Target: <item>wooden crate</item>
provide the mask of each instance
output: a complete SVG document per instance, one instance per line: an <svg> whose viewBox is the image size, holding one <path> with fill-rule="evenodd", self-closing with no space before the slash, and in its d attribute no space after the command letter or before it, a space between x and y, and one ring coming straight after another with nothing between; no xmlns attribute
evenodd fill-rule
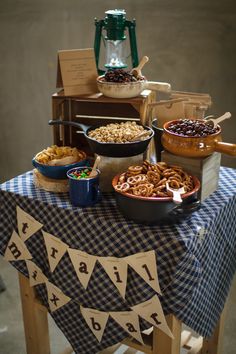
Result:
<svg viewBox="0 0 236 354"><path fill-rule="evenodd" d="M141 123L149 125L152 120L151 116L152 112L148 109L148 105L155 100L156 94L149 90L144 90L139 97L127 99L115 99L106 97L99 93L88 96L65 96L63 89L57 93L53 94L52 99L52 109L53 115L52 119L57 120L59 119L79 122L90 126L115 122L119 122L127 120L132 120L141 121ZM88 156L92 156L91 151L82 131L76 128L67 126L53 126L54 144L60 145L68 145L79 148L85 151Z"/></svg>
<svg viewBox="0 0 236 354"><path fill-rule="evenodd" d="M161 160L168 164L172 164L179 165L187 172L191 174L196 176L200 181L201 187L198 197L202 201L215 191L218 187L219 172L221 159L221 154L216 152L209 156L204 158L190 158L174 155L166 151L162 151L161 156Z"/></svg>

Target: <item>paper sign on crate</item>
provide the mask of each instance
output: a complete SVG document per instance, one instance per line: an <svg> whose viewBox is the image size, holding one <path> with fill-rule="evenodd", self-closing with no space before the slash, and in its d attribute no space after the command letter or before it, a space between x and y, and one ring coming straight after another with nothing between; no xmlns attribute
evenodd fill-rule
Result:
<svg viewBox="0 0 236 354"><path fill-rule="evenodd" d="M96 81L97 75L98 77L95 59L94 49L91 48L87 49L65 50L60 50L58 53L57 81L57 87L59 88L64 87L64 93L66 96L81 95L92 94L98 92Z"/></svg>

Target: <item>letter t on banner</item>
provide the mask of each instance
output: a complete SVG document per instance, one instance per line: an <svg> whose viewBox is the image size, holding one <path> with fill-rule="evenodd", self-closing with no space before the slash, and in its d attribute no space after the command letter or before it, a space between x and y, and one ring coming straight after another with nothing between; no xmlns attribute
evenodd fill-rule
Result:
<svg viewBox="0 0 236 354"><path fill-rule="evenodd" d="M149 284L157 293L161 294L158 277L157 268L156 256L154 251L153 250L151 251L138 253L127 257L123 258L141 277L145 280L145 282Z"/></svg>

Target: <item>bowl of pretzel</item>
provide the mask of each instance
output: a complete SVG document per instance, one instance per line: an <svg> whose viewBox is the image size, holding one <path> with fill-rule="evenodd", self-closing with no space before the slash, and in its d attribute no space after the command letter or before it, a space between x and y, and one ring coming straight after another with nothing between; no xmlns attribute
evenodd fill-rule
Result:
<svg viewBox="0 0 236 354"><path fill-rule="evenodd" d="M135 166L131 166L124 172L114 177L112 181L112 185L115 192L116 200L118 207L124 216L128 219L138 223L151 224L159 224L172 221L175 222L182 218L189 215L200 207L200 202L197 198L197 194L200 188L200 183L197 177L190 175L179 166L175 165L168 165L164 162L151 163L145 160L142 165ZM169 192L167 186L174 190L182 190L181 198L181 202L177 204L174 200L173 194Z"/></svg>
<svg viewBox="0 0 236 354"><path fill-rule="evenodd" d="M32 161L33 166L43 175L46 177L54 179L66 179L67 177L66 173L70 168L76 167L85 166L87 161L87 157L85 152L74 147L66 146L61 146L53 145L50 147L48 147L35 155Z"/></svg>

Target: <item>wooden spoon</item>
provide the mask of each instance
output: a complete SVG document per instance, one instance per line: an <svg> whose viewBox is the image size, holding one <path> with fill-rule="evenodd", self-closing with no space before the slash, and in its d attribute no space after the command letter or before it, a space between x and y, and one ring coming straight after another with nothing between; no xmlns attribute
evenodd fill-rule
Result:
<svg viewBox="0 0 236 354"><path fill-rule="evenodd" d="M150 135L151 131L147 130L145 130L141 132L129 140L130 142L139 141L141 137L145 136L148 137Z"/></svg>
<svg viewBox="0 0 236 354"><path fill-rule="evenodd" d="M169 191L172 196L173 194L173 202L177 204L178 204L182 203L182 199L181 194L184 194L185 193L185 189L186 188L182 187L178 189L175 189L170 187L168 182L166 182L166 188L168 193Z"/></svg>
<svg viewBox="0 0 236 354"><path fill-rule="evenodd" d="M137 78L142 77L141 69L142 69L145 64L149 61L149 58L146 56L144 56L139 63L137 67L134 68L129 72Z"/></svg>
<svg viewBox="0 0 236 354"><path fill-rule="evenodd" d="M97 167L100 162L101 157L98 155L95 160L93 167L90 173L89 177L95 177L97 174L97 170L96 172Z"/></svg>
<svg viewBox="0 0 236 354"><path fill-rule="evenodd" d="M226 112L225 114L215 119L208 119L207 121L207 125L211 127L212 128L216 128L218 124L219 123L226 119L229 119L231 117L231 113L230 112Z"/></svg>

